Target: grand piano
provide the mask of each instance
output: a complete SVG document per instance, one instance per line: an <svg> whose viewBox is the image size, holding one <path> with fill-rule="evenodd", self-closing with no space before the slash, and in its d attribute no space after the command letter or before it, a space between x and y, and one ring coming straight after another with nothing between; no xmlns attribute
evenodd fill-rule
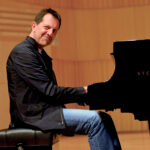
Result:
<svg viewBox="0 0 150 150"><path fill-rule="evenodd" d="M94 83L88 86L88 98L87 96L89 107L90 105L90 109L105 109L106 111L113 110L117 108L120 108L121 112L124 112L133 113L135 118L141 121L147 120L149 123L149 128L150 126L150 71L150 39L144 39L144 40L122 41L115 41L113 44L113 52L110 54L114 56L115 62L115 69L114 73L111 78L107 81L98 83Z"/></svg>

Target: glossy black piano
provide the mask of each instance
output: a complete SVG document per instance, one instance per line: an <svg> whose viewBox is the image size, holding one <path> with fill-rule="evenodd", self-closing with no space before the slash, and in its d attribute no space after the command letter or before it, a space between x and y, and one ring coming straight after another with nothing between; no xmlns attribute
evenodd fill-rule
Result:
<svg viewBox="0 0 150 150"><path fill-rule="evenodd" d="M110 79L108 81L97 83L92 84L88 86L88 103L90 107L90 109L105 109L106 111L113 110L117 108L121 108L121 112L126 112L133 113L135 117L135 119L142 120L146 120L150 121L150 103L149 105L150 97L150 42L149 38L144 40L122 41L115 41L113 44L113 52L110 54L114 56L115 62L115 69L114 73Z"/></svg>

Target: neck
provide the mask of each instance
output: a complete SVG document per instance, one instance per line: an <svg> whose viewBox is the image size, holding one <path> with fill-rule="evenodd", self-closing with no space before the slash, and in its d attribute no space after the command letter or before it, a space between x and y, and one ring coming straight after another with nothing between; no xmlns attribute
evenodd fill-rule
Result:
<svg viewBox="0 0 150 150"><path fill-rule="evenodd" d="M39 45L35 37L34 37L32 32L28 35L35 40L37 42L38 46L39 49L42 50L44 48L40 45Z"/></svg>
<svg viewBox="0 0 150 150"><path fill-rule="evenodd" d="M38 48L41 50L44 48L42 46L38 44Z"/></svg>

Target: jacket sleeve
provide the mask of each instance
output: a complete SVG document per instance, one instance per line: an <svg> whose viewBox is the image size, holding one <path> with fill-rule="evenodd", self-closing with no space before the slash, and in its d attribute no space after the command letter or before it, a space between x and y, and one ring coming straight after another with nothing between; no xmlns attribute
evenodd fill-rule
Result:
<svg viewBox="0 0 150 150"><path fill-rule="evenodd" d="M26 50L17 51L17 53L15 56L14 63L15 69L20 77L33 89L36 90L42 94L49 98L50 102L52 100L56 100L51 103L62 104L74 102L80 103L84 102L85 95L86 95L84 90L83 87L73 87L75 88L69 87L61 87L54 84L52 79L49 78L46 71L40 61L38 57L34 52L29 49L24 49Z"/></svg>

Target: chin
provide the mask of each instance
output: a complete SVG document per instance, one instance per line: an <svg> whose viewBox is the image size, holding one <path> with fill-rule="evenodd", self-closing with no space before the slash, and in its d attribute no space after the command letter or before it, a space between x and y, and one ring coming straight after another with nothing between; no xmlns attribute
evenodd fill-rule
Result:
<svg viewBox="0 0 150 150"><path fill-rule="evenodd" d="M51 44L51 42L47 43L42 43L41 46L44 47L45 47Z"/></svg>

